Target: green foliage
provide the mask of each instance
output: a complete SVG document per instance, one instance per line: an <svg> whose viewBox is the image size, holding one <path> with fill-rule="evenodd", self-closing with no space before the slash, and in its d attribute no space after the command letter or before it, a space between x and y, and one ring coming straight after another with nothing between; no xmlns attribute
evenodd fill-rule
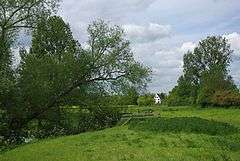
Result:
<svg viewBox="0 0 240 161"><path fill-rule="evenodd" d="M138 105L141 106L150 106L154 104L154 95L148 94L142 96L141 97L140 95L137 101Z"/></svg>
<svg viewBox="0 0 240 161"><path fill-rule="evenodd" d="M137 90L135 89L137 88L132 87L128 87L123 89L122 93L117 94L108 96L107 99L109 105L117 106L118 104L118 106L125 105L137 105L137 100L139 96L139 94Z"/></svg>
<svg viewBox="0 0 240 161"><path fill-rule="evenodd" d="M18 75L12 68L12 53L11 48L14 44L17 33L19 31L22 29L27 29L31 30L36 23L38 18L49 15L57 8L58 0L10 0L6 1L4 0L0 0L0 63L0 111L4 113L4 118L1 114L0 120L0 124L1 128L0 131L0 135L1 139L7 136L10 138L10 143L13 140L18 141L19 137L14 133L19 130L9 127L15 127L15 125L20 124L20 120L26 116L25 112L21 106L22 104L20 91L17 85L17 81ZM14 132L12 131L17 130Z"/></svg>
<svg viewBox="0 0 240 161"><path fill-rule="evenodd" d="M235 92L229 91L216 91L212 97L211 101L212 105L217 106L225 107L236 106L240 106L240 94Z"/></svg>
<svg viewBox="0 0 240 161"><path fill-rule="evenodd" d="M42 113L45 113L52 109L59 108L60 105L67 105L72 104L88 106L93 104L92 97L93 95L100 96L100 93L107 93L113 89L122 87L118 82L125 82L130 84L142 86L146 83L149 72L148 68L144 67L134 60L132 52L130 51L129 42L123 38L123 30L116 26L110 27L102 21L96 22L89 26L88 30L89 34L89 47L86 49L81 48L74 39L68 25L59 17L54 16L46 20L41 20L33 34L33 43L29 53L23 55L23 57L19 72L20 77L19 81L19 85L22 89L24 103L28 104L23 107L29 106L27 110L32 110L29 117L32 119L37 119L41 118ZM135 94L134 91L126 94L131 95ZM82 102L75 101L80 99Z"/></svg>
<svg viewBox="0 0 240 161"><path fill-rule="evenodd" d="M0 0L0 72L1 76L0 81L0 111L4 113L1 117L0 132L3 139L22 141L24 137L28 137L28 132L36 134L39 133L39 137L50 136L65 133L64 129L63 118L64 113L61 109L62 106L79 105L85 107L94 107L90 113L90 117L94 119L93 124L99 127L112 126L119 118L118 112L112 110L97 108L107 104L105 97L117 89L123 89L126 83L129 87L144 88L149 79L150 69L134 60L129 41L125 39L123 30L117 26L110 26L106 23L102 21L96 21L88 27L89 40L86 48L82 48L80 44L73 38L69 25L64 22L61 17L53 16L49 16L57 10L59 0L12 0L6 1ZM11 70L11 49L18 31L22 29L29 29L32 33L32 45L29 52L23 49L20 51L21 59L20 65L16 71ZM129 103L136 103L136 91L130 91L125 93L123 99Z"/></svg>
<svg viewBox="0 0 240 161"><path fill-rule="evenodd" d="M47 32L49 30L42 29L43 23L44 22L40 21L37 28L33 33L33 43L29 53L25 51L21 51L22 60L17 72L18 78L16 83L16 87L14 93L15 95L12 104L8 104L7 113L10 116L8 122L8 127L9 131L16 132L16 135L20 135L20 131L27 131L28 129L27 125L32 121L45 121L44 128L49 129L54 128L59 121L60 111L58 105L53 108L49 109L47 108L56 101L54 99L57 93L62 89L64 89L66 84L70 81L71 77L69 75L71 68L66 68L66 63L72 67L77 64L72 61L74 55L66 54L71 52L73 47L69 45L68 41L74 41L72 37L68 26L58 17L52 17L46 20L50 23L45 27L50 28L55 25L59 25L59 28L54 29L56 33L62 33L61 36L65 38L57 40L52 37L54 39L50 39L50 35L43 35L43 30ZM43 53L38 50L38 47L41 46L44 48L46 43L51 43L53 48ZM61 41L63 52L58 54L61 54L64 61L59 60L59 55L55 55L53 51L60 52L56 50L60 44ZM37 37L44 37L45 39L38 40ZM68 79L60 79L66 76L69 76ZM48 126L50 122L52 122L52 126ZM7 136L11 134L6 134Z"/></svg>
<svg viewBox="0 0 240 161"><path fill-rule="evenodd" d="M2 31L13 30L11 31L16 31L21 28L32 28L36 22L38 18L42 17L46 17L54 12L56 12L56 8L57 10L59 4L59 0L10 0L6 1L4 0L0 0L1 7L0 10L0 24Z"/></svg>
<svg viewBox="0 0 240 161"><path fill-rule="evenodd" d="M181 76L178 81L178 85L173 88L173 89L170 93L167 99L167 104L170 106L178 106L191 105L195 103L195 99L196 95L195 90L196 87L192 85L189 81L189 80L182 76Z"/></svg>
<svg viewBox="0 0 240 161"><path fill-rule="evenodd" d="M233 93L238 93L238 90L231 77L229 76L224 75L223 71L218 69L214 69L214 70L207 72L203 73L201 80L197 102L199 105L204 106L209 106L213 105L213 97L217 91L224 91L228 92L230 91ZM216 100L215 98L214 104L218 104L215 102ZM233 103L234 105L234 102Z"/></svg>
<svg viewBox="0 0 240 161"><path fill-rule="evenodd" d="M159 96L162 102L163 101L166 99L167 95L166 93L160 93Z"/></svg>
<svg viewBox="0 0 240 161"><path fill-rule="evenodd" d="M183 65L184 70L184 74L188 79L189 80L195 85L199 85L199 83L203 73L217 68L223 72L225 74L227 74L228 70L226 69L229 67L231 58L232 51L230 45L226 39L220 36L211 36L199 42L198 46L195 48L193 52L188 52L188 53L184 55L184 67Z"/></svg>
<svg viewBox="0 0 240 161"><path fill-rule="evenodd" d="M139 96L139 94L135 88L129 88L129 90L128 88L123 96L122 97L120 106L121 105L137 105L137 100Z"/></svg>
<svg viewBox="0 0 240 161"><path fill-rule="evenodd" d="M12 61L12 57L11 48L15 40L18 31L22 29L27 29L31 30L32 27L37 23L37 19L41 17L49 15L57 8L59 0L4 0L0 0L1 7L0 8L0 73L1 77L0 79L0 106L2 107L11 102L12 101L11 94L15 91L10 91L15 88L14 75L12 68L11 70ZM2 106L1 104L6 104Z"/></svg>
<svg viewBox="0 0 240 161"><path fill-rule="evenodd" d="M51 136L71 135L76 134L82 133L82 132L98 130L104 129L108 127L112 127L116 125L120 119L121 117L120 108L104 106L99 106L97 107L92 107L88 109L65 107L62 110L60 124L55 124L55 126L53 126L54 124L52 123L47 126L45 125L44 128L39 129L36 131L31 131L32 133L31 134L37 138L45 138ZM47 122L41 121L42 126L47 123Z"/></svg>
<svg viewBox="0 0 240 161"><path fill-rule="evenodd" d="M121 117L120 110L120 108L112 107L107 107L99 106L97 107L93 107L89 109L85 110L81 110L78 112L77 112L71 114L70 112L70 118L72 117L71 115L74 114L75 116L75 123L69 122L65 125L65 127L69 134L77 134L83 132L97 130L103 129L109 127L111 127L117 124Z"/></svg>
<svg viewBox="0 0 240 161"><path fill-rule="evenodd" d="M171 94L167 99L167 105L170 106L180 106L193 105L194 100L195 101L194 99L190 97L187 97L183 98L185 97L180 97L177 95Z"/></svg>
<svg viewBox="0 0 240 161"><path fill-rule="evenodd" d="M210 107L211 103L211 96L212 96L214 92L210 90L206 89L203 89L199 92L197 102L200 106L201 104L201 107L205 107L209 105Z"/></svg>
<svg viewBox="0 0 240 161"><path fill-rule="evenodd" d="M119 119L120 115L114 110L103 109L97 107L107 106L110 104L104 98L117 89L123 92L127 84L129 87L144 88L147 82L150 71L147 67L135 61L131 51L129 41L125 40L123 30L117 26L110 26L102 21L97 21L88 27L89 39L87 48L82 48L80 44L73 38L69 25L64 22L61 17L54 16L44 19L40 18L34 30L33 29L32 41L32 45L29 52L24 49L20 51L21 61L16 73L17 77L13 92L12 103L4 107L8 116L7 121L7 127L8 131L2 135L6 138L13 136L21 142L23 137L28 137L29 133L37 137L55 136L56 135L69 134L64 122L64 112L60 107L76 105L84 107L91 107L90 115L86 113L86 120L92 120L90 125L83 121L83 124L92 129L98 129L114 125ZM136 102L136 91L130 90L125 92L127 102ZM84 131L84 128L80 126L77 131L78 132ZM76 133L74 129L72 132Z"/></svg>
<svg viewBox="0 0 240 161"><path fill-rule="evenodd" d="M232 79L228 74L228 68L230 64L231 60L231 55L233 51L231 50L230 46L225 38L218 36L211 36L199 42L198 46L194 50L193 52L189 52L184 55L184 75L180 77L178 81L178 85L171 91L167 101L168 105L188 105L197 104L203 106L211 105L212 97L216 91L224 91L224 90L236 92L237 88Z"/></svg>
<svg viewBox="0 0 240 161"><path fill-rule="evenodd" d="M22 29L27 29L31 30L35 25L40 17L46 17L56 10L58 5L59 0L4 0L0 0L1 7L0 8L0 73L3 78L0 78L0 87L9 83L13 79L8 77L13 77L13 72L11 68L12 59L11 48L14 43L18 31ZM1 90L6 88L0 88ZM11 86L11 82L10 85L6 86Z"/></svg>
<svg viewBox="0 0 240 161"><path fill-rule="evenodd" d="M6 109L6 105L11 104L12 104L12 99L13 91L15 87L15 81L13 73L13 71L11 68L11 62L12 64L11 57L11 53L12 55L10 48L11 41L9 35L4 35L2 34L4 33L0 33L0 110L4 110ZM1 29L0 31L1 32ZM1 121L2 123L2 120Z"/></svg>

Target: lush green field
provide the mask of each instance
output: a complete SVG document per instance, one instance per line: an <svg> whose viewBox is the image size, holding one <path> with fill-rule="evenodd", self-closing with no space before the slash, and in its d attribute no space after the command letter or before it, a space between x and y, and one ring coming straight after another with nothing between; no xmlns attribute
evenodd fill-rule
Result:
<svg viewBox="0 0 240 161"><path fill-rule="evenodd" d="M208 160L217 161L240 161L240 109L200 109L185 107L174 108L160 107L146 107L142 108L134 107L129 107L128 112L134 113L135 116L152 113L153 117L144 118L126 119L130 122L124 124L117 127L96 132L89 132L74 136L63 137L55 139L44 140L33 144L26 145L4 153L0 157L0 161L89 161L155 161L176 160L189 161L193 160L200 161Z"/></svg>

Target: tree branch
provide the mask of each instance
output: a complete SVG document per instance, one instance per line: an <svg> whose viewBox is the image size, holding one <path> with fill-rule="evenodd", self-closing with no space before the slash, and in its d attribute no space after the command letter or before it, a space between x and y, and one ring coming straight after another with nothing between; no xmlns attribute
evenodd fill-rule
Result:
<svg viewBox="0 0 240 161"><path fill-rule="evenodd" d="M36 27L29 25L15 25L10 28L31 28L31 29Z"/></svg>
<svg viewBox="0 0 240 161"><path fill-rule="evenodd" d="M27 5L28 1L27 1L22 5L18 7L20 8L18 8L14 11L12 13L8 18L9 19L6 19L5 25L9 22L16 13L21 10Z"/></svg>
<svg viewBox="0 0 240 161"><path fill-rule="evenodd" d="M35 6L41 2L43 0L38 0L40 1L36 1L36 2L31 4L31 5L27 7L27 12L26 16L25 16L22 18L14 22L6 27L7 28L9 29L10 28L16 24L21 22L31 17L33 15L30 15L30 10ZM20 7L16 9L8 18L5 22L5 24L6 26L13 17L16 13L25 8L28 3L27 0L22 6L18 6Z"/></svg>
<svg viewBox="0 0 240 161"><path fill-rule="evenodd" d="M31 17L31 15L27 15L27 16L20 19L14 22L6 27L8 29L13 28L11 27L27 19ZM18 26L19 25L17 25L17 26Z"/></svg>
<svg viewBox="0 0 240 161"><path fill-rule="evenodd" d="M7 22L11 20L14 15L21 10L24 9L29 2L27 1L22 5L20 6L14 11L13 12L9 17L7 20ZM29 14L30 9L34 7L36 5L42 1L43 0L39 0L33 3L28 7L27 6L28 12Z"/></svg>
<svg viewBox="0 0 240 161"><path fill-rule="evenodd" d="M72 84L69 88L62 92L58 95L50 102L44 107L46 108L39 109L41 110L33 114L29 117L26 120L23 124L22 126L26 125L29 122L43 114L48 111L52 108L56 106L57 102L62 98L69 94L70 93L79 86L86 83L86 84L99 81L110 81L119 79L126 76L127 75L126 73L115 77L111 77L107 78L101 77L96 78L84 81L77 81ZM88 106L84 103L82 103L83 106Z"/></svg>

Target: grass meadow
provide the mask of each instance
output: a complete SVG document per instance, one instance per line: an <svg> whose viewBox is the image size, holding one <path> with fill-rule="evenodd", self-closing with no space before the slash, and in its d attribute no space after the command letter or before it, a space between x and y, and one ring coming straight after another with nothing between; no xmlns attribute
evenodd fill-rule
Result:
<svg viewBox="0 0 240 161"><path fill-rule="evenodd" d="M193 107L137 107L133 106L125 109L126 115L118 126L100 131L83 133L78 135L43 140L16 148L12 150L0 154L0 161L240 161L240 109L209 108L201 109Z"/></svg>

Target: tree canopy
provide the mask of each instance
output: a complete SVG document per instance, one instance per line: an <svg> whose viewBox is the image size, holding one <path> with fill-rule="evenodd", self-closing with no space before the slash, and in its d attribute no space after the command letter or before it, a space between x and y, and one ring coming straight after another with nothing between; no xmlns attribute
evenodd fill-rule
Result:
<svg viewBox="0 0 240 161"><path fill-rule="evenodd" d="M220 70L225 74L227 74L229 65L230 65L232 51L229 44L226 39L219 36L211 36L199 42L199 45L195 48L193 52L189 52L184 55L183 63L184 61L183 69L184 67L184 73L185 77L188 77L195 85L199 84L199 82L203 72L208 71L210 71L216 68Z"/></svg>
<svg viewBox="0 0 240 161"><path fill-rule="evenodd" d="M189 52L184 55L183 62L183 75L179 78L177 86L172 90L168 99L168 103L172 105L178 105L201 104L207 100L210 100L212 96L216 91L223 90L229 90L236 91L237 88L232 79L229 75L229 68L231 60L231 55L233 52L226 38L219 36L211 36L199 42L198 46L194 50L193 52ZM206 101L209 103L211 101Z"/></svg>
<svg viewBox="0 0 240 161"><path fill-rule="evenodd" d="M10 98L13 92L15 82L14 73L12 66L12 53L11 48L15 40L17 33L22 29L28 29L30 30L35 27L37 22L40 17L45 17L49 16L52 12L56 10L58 5L59 0L0 0L0 76L1 74L0 81L0 106L4 106L3 104L7 104L7 100L11 100Z"/></svg>
<svg viewBox="0 0 240 161"><path fill-rule="evenodd" d="M134 60L133 54L131 51L129 41L125 39L123 30L117 26L111 26L101 20L93 22L88 28L89 39L86 46L81 46L73 37L69 25L64 22L61 17L54 16L46 19L40 19L33 31L32 38L32 45L29 51L21 50L20 54L22 59L16 74L17 76L14 91L13 102L4 107L7 111L9 117L8 120L9 129L20 130L25 127L33 120L43 120L53 117L55 121L61 118L56 117L57 112L60 117L60 107L68 105L91 106L97 100L96 98L106 94L115 92L115 89L121 89L125 88L126 84L132 87L144 87L149 79L150 69Z"/></svg>
<svg viewBox="0 0 240 161"><path fill-rule="evenodd" d="M138 89L144 88L149 80L150 69L134 60L129 41L125 39L124 31L118 26L111 26L101 20L93 22L88 28L89 39L86 46L82 46L78 41L74 39L69 25L64 22L61 17L55 16L50 16L58 9L59 0L0 0L0 103L1 135L8 140L20 139L29 130L29 126L33 124L36 127L30 130L41 128L47 132L54 130L56 125L61 127L62 107L76 105L83 107L91 107L91 117L88 112L80 119L90 118L93 122L90 126L95 128L110 124L115 123L119 116L116 109L104 109L98 105L104 102L103 96L122 91L127 87ZM15 41L19 31L25 29L30 32L33 40L29 51L23 48L19 51L21 58L20 64L16 70L12 68L12 53L11 48ZM89 120L80 120L83 127L80 131L87 128Z"/></svg>

